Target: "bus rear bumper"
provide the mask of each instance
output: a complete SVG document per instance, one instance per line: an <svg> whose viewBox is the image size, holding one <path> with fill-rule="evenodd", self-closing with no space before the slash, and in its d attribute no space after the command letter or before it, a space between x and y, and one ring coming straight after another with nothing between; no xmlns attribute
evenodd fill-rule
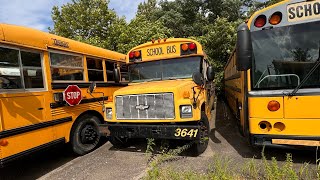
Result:
<svg viewBox="0 0 320 180"><path fill-rule="evenodd" d="M251 135L251 143L256 146L267 146L284 148L297 147L316 147L320 146L320 136L299 136L281 135Z"/></svg>
<svg viewBox="0 0 320 180"><path fill-rule="evenodd" d="M103 124L99 125L99 131L102 136L111 136L125 138L143 138L166 139L173 139L194 140L199 140L200 138L199 133L200 135L200 126L194 125L161 125L129 124ZM180 131L180 133L176 132ZM184 131L184 133L181 132Z"/></svg>

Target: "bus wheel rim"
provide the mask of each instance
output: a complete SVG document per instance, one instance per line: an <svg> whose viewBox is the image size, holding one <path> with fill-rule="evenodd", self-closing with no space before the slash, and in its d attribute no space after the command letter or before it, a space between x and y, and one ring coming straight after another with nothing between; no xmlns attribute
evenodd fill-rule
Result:
<svg viewBox="0 0 320 180"><path fill-rule="evenodd" d="M80 135L80 139L83 144L95 144L97 140L98 136L97 132L95 127L89 124L87 124L81 131Z"/></svg>

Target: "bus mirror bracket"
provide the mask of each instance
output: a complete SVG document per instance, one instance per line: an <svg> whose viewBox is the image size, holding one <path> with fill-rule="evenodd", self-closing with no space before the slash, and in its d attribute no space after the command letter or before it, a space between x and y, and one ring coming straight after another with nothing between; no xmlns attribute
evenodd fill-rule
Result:
<svg viewBox="0 0 320 180"><path fill-rule="evenodd" d="M118 83L120 82L120 72L118 68L114 68L113 74L114 73L115 82Z"/></svg>
<svg viewBox="0 0 320 180"><path fill-rule="evenodd" d="M90 85L88 89L88 91L91 95L93 93L96 88L96 83L93 81Z"/></svg>
<svg viewBox="0 0 320 180"><path fill-rule="evenodd" d="M196 109L198 99L200 95L202 90L203 90L202 86L204 85L204 78L202 74L203 73L198 72L194 72L196 73L193 73L192 78L196 85L200 86L201 87L199 93L197 97L196 98L196 93L195 88L198 86L196 86L192 88L193 92L193 102L192 104L194 109Z"/></svg>
<svg viewBox="0 0 320 180"><path fill-rule="evenodd" d="M237 36L236 55L236 62L237 70L240 71L246 71L250 69L251 69L252 65L252 47L251 34L247 24L246 23L242 23L242 24L238 26L237 32Z"/></svg>
<svg viewBox="0 0 320 180"><path fill-rule="evenodd" d="M208 81L213 81L215 79L215 75L214 68L212 66L208 66L207 71L207 77Z"/></svg>
<svg viewBox="0 0 320 180"><path fill-rule="evenodd" d="M93 95L93 93L99 94L103 95L101 96L102 98L102 103L99 99L98 101L101 106L102 104L103 109L102 110L104 113L104 102L105 98L104 100L105 97L104 92L94 92L96 88L96 82L94 81L92 81L88 89L87 90L87 91L90 95L91 97L95 98Z"/></svg>

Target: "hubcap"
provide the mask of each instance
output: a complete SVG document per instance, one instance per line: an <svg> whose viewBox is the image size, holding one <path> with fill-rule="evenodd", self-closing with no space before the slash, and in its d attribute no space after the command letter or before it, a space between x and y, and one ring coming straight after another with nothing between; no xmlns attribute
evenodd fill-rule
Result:
<svg viewBox="0 0 320 180"><path fill-rule="evenodd" d="M81 138L80 138L82 143L85 144L90 144L95 143L98 137L98 135L96 129L97 128L95 128L91 125L87 125L82 129L81 134Z"/></svg>

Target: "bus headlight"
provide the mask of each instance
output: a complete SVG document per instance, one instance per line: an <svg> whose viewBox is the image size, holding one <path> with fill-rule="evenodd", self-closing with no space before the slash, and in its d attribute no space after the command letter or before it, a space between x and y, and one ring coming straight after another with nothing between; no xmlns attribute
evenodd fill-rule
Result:
<svg viewBox="0 0 320 180"><path fill-rule="evenodd" d="M106 118L108 119L112 119L112 109L110 108L106 108L106 112L105 110L106 114Z"/></svg>
<svg viewBox="0 0 320 180"><path fill-rule="evenodd" d="M180 117L183 118L191 118L192 116L192 106L190 105L184 105L180 106Z"/></svg>

